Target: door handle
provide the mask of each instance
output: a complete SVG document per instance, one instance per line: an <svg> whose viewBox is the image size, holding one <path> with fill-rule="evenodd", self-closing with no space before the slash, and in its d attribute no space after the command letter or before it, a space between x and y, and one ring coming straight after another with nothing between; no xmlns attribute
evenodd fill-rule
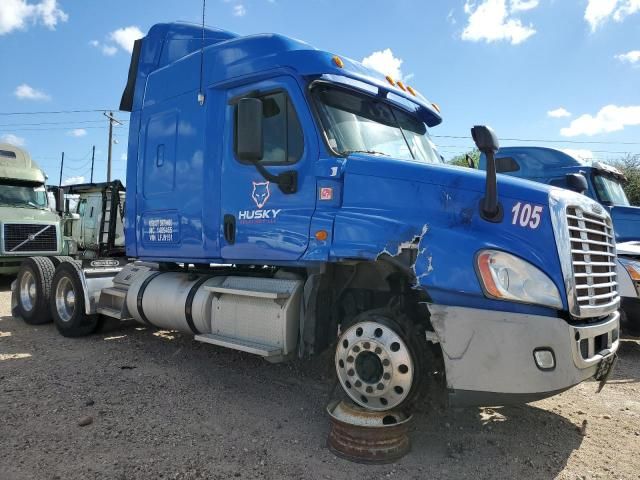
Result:
<svg viewBox="0 0 640 480"><path fill-rule="evenodd" d="M232 245L235 243L236 231L236 220L234 215L229 214L225 214L224 217L223 227L224 229L224 237L228 244Z"/></svg>

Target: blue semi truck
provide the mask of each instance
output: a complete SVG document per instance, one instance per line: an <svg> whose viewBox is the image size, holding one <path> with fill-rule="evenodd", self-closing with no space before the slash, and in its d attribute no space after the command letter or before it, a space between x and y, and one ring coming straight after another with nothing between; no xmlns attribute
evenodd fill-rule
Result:
<svg viewBox="0 0 640 480"><path fill-rule="evenodd" d="M583 160L565 152L550 148L525 146L501 148L496 155L496 170L501 173L579 192L598 202L609 211L613 222L617 244L618 266L616 279L621 297L623 329L631 334L640 336L640 207L631 205L625 193L623 186L625 178L622 172L610 165L596 161ZM481 155L479 169L486 169L486 156Z"/></svg>
<svg viewBox="0 0 640 480"><path fill-rule="evenodd" d="M615 280L615 249L610 216L597 202L570 191L445 165L427 131L441 123L440 109L403 82L379 74L358 63L277 34L239 36L225 31L175 23L155 25L135 46L120 110L130 111L125 228L127 265L111 259L82 265L71 261L58 264L50 286L50 308L56 327L65 336L89 335L98 328L100 316L135 320L147 326L182 331L202 342L253 353L275 363L329 351L344 393L360 406L379 411L412 406L426 394L446 389L451 404L497 405L545 398L594 377L604 383L612 368L619 343L619 297ZM498 146L494 133L486 127L473 127L472 134L479 148L492 156ZM579 257L570 253L577 240L583 245ZM599 241L582 241L582 233Z"/></svg>

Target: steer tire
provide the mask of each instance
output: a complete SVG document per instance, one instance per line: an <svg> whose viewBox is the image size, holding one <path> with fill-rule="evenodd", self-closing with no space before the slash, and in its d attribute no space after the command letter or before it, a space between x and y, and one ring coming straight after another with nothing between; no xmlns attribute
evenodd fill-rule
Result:
<svg viewBox="0 0 640 480"><path fill-rule="evenodd" d="M400 312L385 308L366 311L358 315L347 324L342 326L342 333L336 351L335 366L338 373L338 377L345 393L354 401L363 407L383 411L387 409L401 410L410 413L424 398L428 390L430 371L427 348L424 334L411 320L408 316ZM365 325L373 323L378 324L384 329L390 329L401 339L411 360L413 376L408 393L401 402L387 407L375 401L364 402L353 396L354 392L353 387L348 388L340 377L340 366L338 353L346 333L351 328L359 324ZM391 383L393 383L398 366L392 362L391 367L393 367ZM357 355L353 364L357 364ZM370 400L374 400L375 394ZM380 380L383 384L385 380Z"/></svg>
<svg viewBox="0 0 640 480"><path fill-rule="evenodd" d="M22 318L27 324L34 325L49 323L52 319L49 308L49 300L52 280L55 268L51 260L46 257L29 257L23 261L17 276L16 287L16 296L17 304L15 309L18 316ZM28 285L32 285L35 290L29 294Z"/></svg>
<svg viewBox="0 0 640 480"><path fill-rule="evenodd" d="M50 301L51 313L55 324L60 334L66 337L79 337L89 335L95 332L99 326L99 315L86 315L83 287L80 267L74 262L63 262L57 266L52 282Z"/></svg>

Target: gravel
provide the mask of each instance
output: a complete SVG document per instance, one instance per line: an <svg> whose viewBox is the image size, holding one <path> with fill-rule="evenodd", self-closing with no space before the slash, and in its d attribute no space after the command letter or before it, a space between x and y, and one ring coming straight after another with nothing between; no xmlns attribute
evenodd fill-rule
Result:
<svg viewBox="0 0 640 480"><path fill-rule="evenodd" d="M609 478L640 479L640 342L624 338L616 371L602 393L596 394L597 385L590 381L555 397L528 405L512 407L418 412L411 431L412 452L396 464L381 466L358 465L334 457L325 446L329 425L324 410L333 387L328 356L306 362L272 365L257 357L195 342L187 335L149 329L135 323L109 324L101 333L78 339L60 337L52 324L32 327L10 317L10 280L0 280L0 479L245 479L462 478L551 478L574 479Z"/></svg>

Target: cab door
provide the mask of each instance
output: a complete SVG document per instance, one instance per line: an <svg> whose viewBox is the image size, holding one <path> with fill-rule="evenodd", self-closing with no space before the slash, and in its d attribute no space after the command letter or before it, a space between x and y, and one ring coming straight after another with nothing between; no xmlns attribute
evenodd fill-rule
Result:
<svg viewBox="0 0 640 480"><path fill-rule="evenodd" d="M221 198L221 217L223 224L221 235L221 256L226 260L257 262L268 260L295 261L303 255L308 246L310 224L316 203L316 182L314 168L318 155L318 142L312 117L302 91L293 77L282 76L228 90L225 108L225 143L223 147ZM263 158L259 162L270 174L275 175L287 172L297 174L297 184L294 193L286 193L276 183L265 178L252 163L238 160L235 143L237 101L244 97L259 98L263 103Z"/></svg>

